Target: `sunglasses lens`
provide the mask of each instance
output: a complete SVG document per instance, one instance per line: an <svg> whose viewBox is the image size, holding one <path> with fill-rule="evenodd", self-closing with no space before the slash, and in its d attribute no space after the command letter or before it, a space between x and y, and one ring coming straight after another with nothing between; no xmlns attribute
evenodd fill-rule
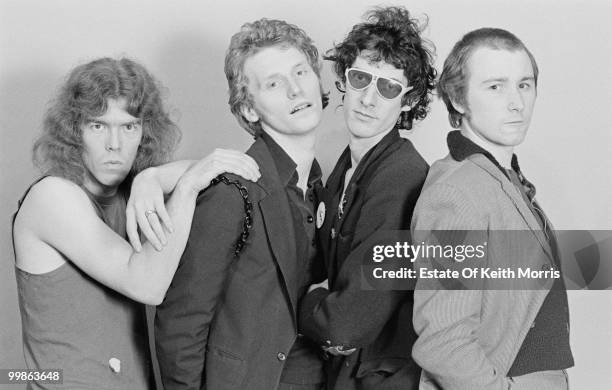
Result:
<svg viewBox="0 0 612 390"><path fill-rule="evenodd" d="M348 72L347 78L348 82L352 88L357 89L362 89L366 87L370 84L372 79L372 75L368 73L353 69Z"/></svg>
<svg viewBox="0 0 612 390"><path fill-rule="evenodd" d="M402 91L402 86L398 83L394 81L388 79L382 78L377 78L377 88L382 96L388 99L393 99L397 97Z"/></svg>

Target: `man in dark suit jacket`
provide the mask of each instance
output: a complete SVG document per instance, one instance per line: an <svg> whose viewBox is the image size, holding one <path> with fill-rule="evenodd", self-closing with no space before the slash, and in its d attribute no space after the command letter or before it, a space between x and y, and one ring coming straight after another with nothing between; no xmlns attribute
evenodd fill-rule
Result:
<svg viewBox="0 0 612 390"><path fill-rule="evenodd" d="M320 86L318 53L309 37L300 29L283 21L263 19L246 25L232 39L226 57L225 70L230 90L230 106L241 125L257 139L247 153L258 163L262 177L257 183L244 183L246 191L220 184L200 194L188 243L173 281L164 301L158 308L155 326L157 349L165 389L321 389L323 380L321 350L297 334L297 303L309 285L317 281L313 217L321 173L314 156L315 130L320 121L325 100ZM248 237L237 259L235 243L242 233L245 224L251 225ZM245 199L252 203L251 221L245 221Z"/></svg>
<svg viewBox="0 0 612 390"><path fill-rule="evenodd" d="M368 21L355 26L343 42L334 48L330 58L335 61L335 70L344 87L344 114L349 133L350 144L340 158L328 180L325 190L325 213L321 212L318 221L322 222L319 235L328 273L329 288L314 288L302 301L300 312L300 331L322 345L332 355L328 367L330 389L417 389L420 369L411 358L412 345L416 337L412 327L412 295L410 291L362 290L362 256L376 232L408 229L413 210L429 167L409 140L399 137L399 128L411 128L412 120L425 118L435 75L430 51L419 35L421 28L404 8L390 7L375 10L368 14Z"/></svg>

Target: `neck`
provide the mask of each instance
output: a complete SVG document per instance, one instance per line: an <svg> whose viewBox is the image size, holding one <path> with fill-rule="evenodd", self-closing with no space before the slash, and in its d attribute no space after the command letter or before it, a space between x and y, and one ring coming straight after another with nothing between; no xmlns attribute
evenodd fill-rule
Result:
<svg viewBox="0 0 612 390"><path fill-rule="evenodd" d="M93 195L99 197L105 198L109 198L113 196L117 193L118 186L106 186L99 182L94 178L88 177L91 175L87 175L87 176L83 182L83 186Z"/></svg>
<svg viewBox="0 0 612 390"><path fill-rule="evenodd" d="M511 162L514 151L514 147L495 144L485 139L476 133L464 124L461 129L461 133L462 135L489 152L499 163L503 167L509 169L511 166Z"/></svg>
<svg viewBox="0 0 612 390"><path fill-rule="evenodd" d="M359 163L363 156L393 129L392 127L391 129L371 137L364 138L360 137L357 137L351 133L350 135L349 146L351 152L351 156L352 160L354 166Z"/></svg>
<svg viewBox="0 0 612 390"><path fill-rule="evenodd" d="M304 193L306 192L307 182L311 167L314 159L316 138L314 132L311 132L307 134L293 135L282 134L273 130L266 130L266 132L289 156L296 164L296 169L298 176L298 187L302 189Z"/></svg>

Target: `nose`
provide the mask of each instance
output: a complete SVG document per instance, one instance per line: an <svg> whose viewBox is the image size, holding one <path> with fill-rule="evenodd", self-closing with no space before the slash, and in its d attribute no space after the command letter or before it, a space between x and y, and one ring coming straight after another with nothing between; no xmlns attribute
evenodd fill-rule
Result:
<svg viewBox="0 0 612 390"><path fill-rule="evenodd" d="M291 99L292 99L299 95L303 92L302 88L300 84L295 78L291 77L288 78L287 87L287 96Z"/></svg>
<svg viewBox="0 0 612 390"><path fill-rule="evenodd" d="M115 151L120 149L121 147L120 130L119 128L115 126L111 126L108 132L107 131L106 144L106 150L111 151Z"/></svg>
<svg viewBox="0 0 612 390"><path fill-rule="evenodd" d="M509 92L508 101L508 106L509 110L514 111L522 111L524 107L524 100L520 90L516 88L511 88Z"/></svg>
<svg viewBox="0 0 612 390"><path fill-rule="evenodd" d="M376 88L375 83L371 83L364 91L362 91L361 97L360 102L361 100L362 105L368 107L373 105L375 101L376 97Z"/></svg>

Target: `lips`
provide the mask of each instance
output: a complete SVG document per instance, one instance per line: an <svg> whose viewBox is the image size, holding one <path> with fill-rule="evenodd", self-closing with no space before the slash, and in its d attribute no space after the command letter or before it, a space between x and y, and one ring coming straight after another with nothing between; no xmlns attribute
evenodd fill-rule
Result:
<svg viewBox="0 0 612 390"><path fill-rule="evenodd" d="M305 102L306 103L302 103L295 106L291 109L290 114L294 114L303 110L311 107L312 105L311 103Z"/></svg>
<svg viewBox="0 0 612 390"><path fill-rule="evenodd" d="M358 110L354 110L355 115L360 119L370 120L377 119L376 117Z"/></svg>
<svg viewBox="0 0 612 390"><path fill-rule="evenodd" d="M118 160L108 160L110 161L105 161L103 164L106 166L113 167L117 167L123 165L123 162Z"/></svg>

